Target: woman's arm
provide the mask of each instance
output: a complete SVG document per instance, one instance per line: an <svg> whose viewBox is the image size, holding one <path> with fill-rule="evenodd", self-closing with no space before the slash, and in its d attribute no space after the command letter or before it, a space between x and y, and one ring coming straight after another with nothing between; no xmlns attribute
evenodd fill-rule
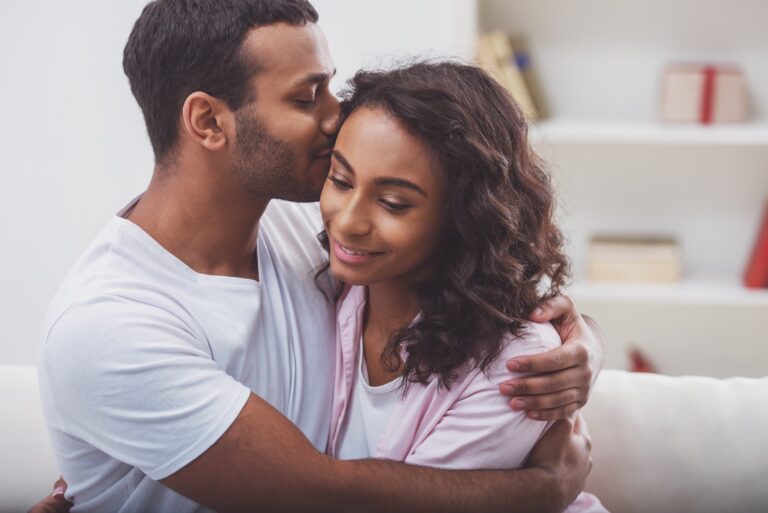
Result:
<svg viewBox="0 0 768 513"><path fill-rule="evenodd" d="M550 324L544 325L532 325L520 339L505 340L505 348L485 372L476 371L462 394L453 404L431 433L412 450L406 462L423 465L457 469L498 469L522 467L529 453L551 423L531 419L522 411L511 410L505 397L499 394L499 388L510 376L506 363L510 358L527 357L544 353L560 344L560 339ZM523 378L523 374L517 373L514 378Z"/></svg>

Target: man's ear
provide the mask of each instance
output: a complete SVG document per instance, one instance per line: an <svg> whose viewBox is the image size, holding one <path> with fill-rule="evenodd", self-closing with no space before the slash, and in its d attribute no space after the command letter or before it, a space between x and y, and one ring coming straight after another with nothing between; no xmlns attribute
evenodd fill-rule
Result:
<svg viewBox="0 0 768 513"><path fill-rule="evenodd" d="M234 115L224 101L213 97L203 92L198 91L189 95L184 102L182 110L182 118L185 130L189 137L194 141L210 151L218 151L224 148L228 142L228 138L234 134Z"/></svg>

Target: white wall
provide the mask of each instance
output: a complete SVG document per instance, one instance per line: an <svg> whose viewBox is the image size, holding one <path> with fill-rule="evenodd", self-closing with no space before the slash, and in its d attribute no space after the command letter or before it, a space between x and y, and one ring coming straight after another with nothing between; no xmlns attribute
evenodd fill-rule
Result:
<svg viewBox="0 0 768 513"><path fill-rule="evenodd" d="M3 193L0 212L0 363L33 364L36 360L40 327L49 299L73 262L113 213L143 189L151 174L152 156L141 117L122 71L122 50L133 23L146 2L142 0L46 0L10 0L0 6L0 99L2 106L0 129L0 189ZM475 20L475 3L470 0L389 0L319 0L315 2L339 69L338 87L362 65L389 61L377 56L406 53L427 56L470 55Z"/></svg>
<svg viewBox="0 0 768 513"><path fill-rule="evenodd" d="M410 57L438 58L451 57L470 59L473 53L478 4L473 0L313 0L320 15L319 24L324 28L337 66L338 74L334 86L338 88L358 69L389 65Z"/></svg>
<svg viewBox="0 0 768 513"><path fill-rule="evenodd" d="M0 97L4 106L0 126L0 190L4 191L0 211L0 363L33 363L36 358L39 328L49 299L69 267L92 238L122 204L141 191L151 172L152 160L139 109L134 102L121 67L123 45L144 2L135 0L103 2L76 0L65 2L35 0L4 2L0 16Z"/></svg>

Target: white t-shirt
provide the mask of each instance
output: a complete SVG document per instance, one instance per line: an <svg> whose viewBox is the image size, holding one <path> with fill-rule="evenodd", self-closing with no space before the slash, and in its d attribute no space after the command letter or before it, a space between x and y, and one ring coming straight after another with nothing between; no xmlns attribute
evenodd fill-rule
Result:
<svg viewBox="0 0 768 513"><path fill-rule="evenodd" d="M315 237L322 227L317 204L303 205L272 201L260 222L257 251L259 280L198 274L162 247L136 224L116 216L78 260L55 296L46 318L39 372L42 403L62 475L69 484L66 498L74 498L74 512L198 512L207 510L157 482L187 465L210 447L232 425L252 390L295 423L321 452L326 448L330 419L334 355L334 306L315 285L314 274L327 257Z"/></svg>
<svg viewBox="0 0 768 513"><path fill-rule="evenodd" d="M360 348L357 352L357 371L353 373L353 385L348 407L339 434L338 458L344 460L369 458L374 454L383 432L401 399L401 388L402 378L398 378L379 386L371 386L365 362L363 356L363 342L361 338Z"/></svg>

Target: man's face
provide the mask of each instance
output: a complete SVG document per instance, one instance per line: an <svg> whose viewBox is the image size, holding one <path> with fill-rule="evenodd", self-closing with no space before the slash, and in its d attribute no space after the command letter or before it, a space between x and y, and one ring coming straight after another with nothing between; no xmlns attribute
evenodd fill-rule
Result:
<svg viewBox="0 0 768 513"><path fill-rule="evenodd" d="M298 202L317 201L330 165L330 155L332 140L338 125L339 105L328 86L335 71L324 35L316 24L296 26L281 23L252 29L243 45L244 59L254 58L261 69L250 82L255 100L238 109L235 114L237 140L234 155L235 172L242 185L261 196Z"/></svg>

